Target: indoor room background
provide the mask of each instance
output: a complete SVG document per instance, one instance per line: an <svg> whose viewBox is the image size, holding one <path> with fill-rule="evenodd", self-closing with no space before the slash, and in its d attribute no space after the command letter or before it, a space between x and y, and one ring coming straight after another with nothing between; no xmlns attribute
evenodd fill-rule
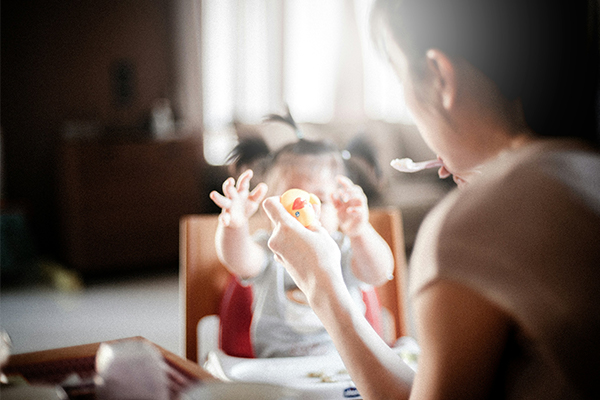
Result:
<svg viewBox="0 0 600 400"><path fill-rule="evenodd" d="M17 2L2 16L1 132L2 282L0 326L12 336L16 353L118 338L127 335L142 335L178 353L180 327L178 287L179 221L182 215L219 212L207 197L228 175L225 158L241 136L261 134L272 148L296 139L291 128L262 120L266 114L284 113L287 105L307 138L328 138L344 149L354 138L364 138L374 146L382 169L382 196L371 205L401 209L408 252L424 215L453 185L438 179L434 170L405 176L388 167L392 158L409 157L419 161L435 157L422 141L403 102L402 87L369 38L368 15L370 0L193 0L58 1Z"/></svg>

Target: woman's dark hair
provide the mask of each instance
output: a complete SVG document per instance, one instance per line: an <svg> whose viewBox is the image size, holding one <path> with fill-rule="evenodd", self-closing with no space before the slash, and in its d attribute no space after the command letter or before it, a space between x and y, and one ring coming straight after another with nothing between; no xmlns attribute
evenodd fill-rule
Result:
<svg viewBox="0 0 600 400"><path fill-rule="evenodd" d="M412 71L418 71L424 63L426 51L433 48L441 50L451 57L462 57L493 80L507 99L521 98L527 124L541 136L574 136L598 143L598 110L597 106L599 62L598 0L377 0L370 18L375 40L382 37L382 26L387 27L395 41L407 57Z"/></svg>

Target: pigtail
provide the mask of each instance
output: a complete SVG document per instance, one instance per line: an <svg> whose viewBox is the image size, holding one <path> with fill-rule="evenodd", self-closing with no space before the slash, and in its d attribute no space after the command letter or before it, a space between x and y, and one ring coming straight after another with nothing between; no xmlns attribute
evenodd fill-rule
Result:
<svg viewBox="0 0 600 400"><path fill-rule="evenodd" d="M275 162L278 157L283 154L310 155L317 155L327 153L334 153L339 155L339 149L334 143L326 140L310 140L304 138L304 134L300 129L291 115L289 108L286 104L286 115L270 114L264 117L264 122L280 122L292 128L298 140L287 144L272 153L272 161Z"/></svg>
<svg viewBox="0 0 600 400"><path fill-rule="evenodd" d="M286 114L282 116L277 114L269 114L264 118L264 122L281 122L289 126L293 129L296 136L298 140L304 139L304 134L299 128L295 121L291 115L290 111L288 106L286 104Z"/></svg>
<svg viewBox="0 0 600 400"><path fill-rule="evenodd" d="M361 186L371 205L375 205L381 201L384 183L384 175L378 160L377 152L372 142L368 140L364 134L361 134L352 139L343 152L342 155L348 176L355 184Z"/></svg>
<svg viewBox="0 0 600 400"><path fill-rule="evenodd" d="M227 162L230 166L230 173L237 178L245 169L253 169L256 175L262 174L265 162L269 159L271 152L265 140L260 135L242 138L230 153L227 159Z"/></svg>

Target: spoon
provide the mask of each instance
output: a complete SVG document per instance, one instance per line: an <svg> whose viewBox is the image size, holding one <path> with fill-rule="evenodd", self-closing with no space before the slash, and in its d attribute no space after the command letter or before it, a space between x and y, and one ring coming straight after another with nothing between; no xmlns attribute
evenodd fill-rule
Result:
<svg viewBox="0 0 600 400"><path fill-rule="evenodd" d="M395 159L391 161L390 165L395 169L401 172L411 173L423 170L424 169L439 167L444 164L438 159L420 162L415 163L412 159L408 158L404 158L402 159Z"/></svg>

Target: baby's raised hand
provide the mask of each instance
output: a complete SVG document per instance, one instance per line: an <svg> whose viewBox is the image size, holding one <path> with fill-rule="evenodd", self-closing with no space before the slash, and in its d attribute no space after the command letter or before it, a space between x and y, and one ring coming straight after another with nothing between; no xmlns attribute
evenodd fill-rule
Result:
<svg viewBox="0 0 600 400"><path fill-rule="evenodd" d="M342 186L333 194L333 203L337 210L340 230L345 234L350 237L360 234L363 229L369 225L369 214L367 198L360 186L356 185L348 178L344 176L337 176L338 183Z"/></svg>
<svg viewBox="0 0 600 400"><path fill-rule="evenodd" d="M236 183L233 177L228 178L223 184L223 195L215 191L210 192L210 197L218 206L223 209L219 217L221 223L225 226L233 228L237 228L245 224L248 220L257 210L260 204L267 192L267 185L264 183L259 183L252 192L249 191L250 181L253 175L253 170L247 170L241 174Z"/></svg>

